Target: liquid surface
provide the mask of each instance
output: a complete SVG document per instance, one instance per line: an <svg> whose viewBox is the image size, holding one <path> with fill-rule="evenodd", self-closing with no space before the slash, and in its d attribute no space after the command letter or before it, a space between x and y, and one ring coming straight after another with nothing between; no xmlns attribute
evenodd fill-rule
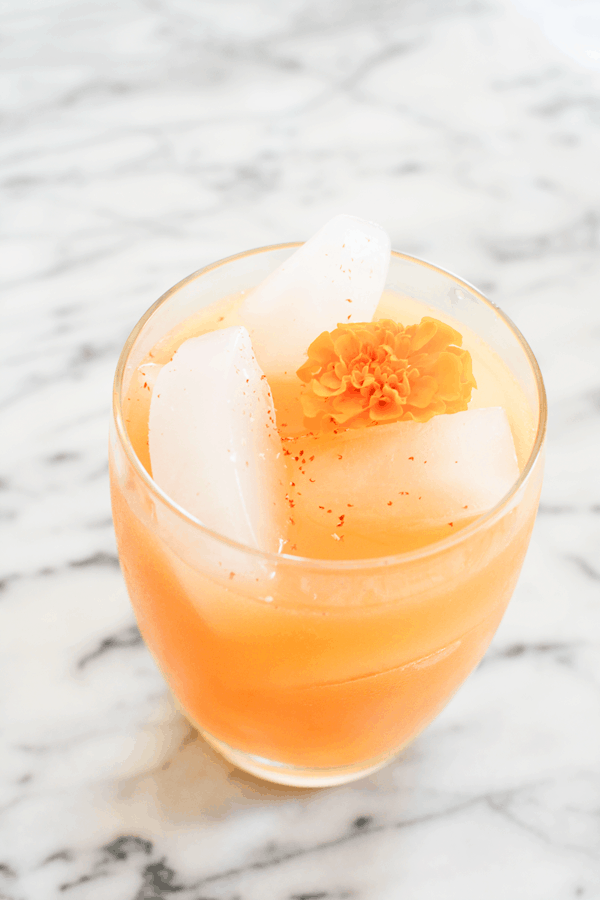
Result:
<svg viewBox="0 0 600 900"><path fill-rule="evenodd" d="M325 559L365 558L392 555L420 548L453 534L470 524L475 517L463 515L447 522L404 528L383 509L380 528L371 529L368 535L362 531L353 531L351 514L346 516L339 530L339 509L335 522L302 519L291 511L282 549L286 554ZM123 403L126 426L133 448L147 471L152 474L148 445L148 420L153 384L162 366L171 360L176 350L187 339L207 332L240 324L238 309L245 296L241 294L223 300L199 312L185 321L156 345L134 373ZM520 386L498 355L476 335L459 322L444 315L444 320L463 334L463 347L470 352L478 387L473 392L469 408L502 407L506 412L512 432L519 468L523 468L531 449L535 434L534 416ZM284 443L305 434L307 429L299 399L301 380L293 373L286 373L277 378L269 378L277 416L277 424ZM418 322L425 315L441 318L439 310L410 298L388 291L383 294L374 318L389 318L406 325ZM289 465L289 497L293 499L296 489L297 466ZM319 453L319 441L327 442L331 438L316 436L312 453Z"/></svg>

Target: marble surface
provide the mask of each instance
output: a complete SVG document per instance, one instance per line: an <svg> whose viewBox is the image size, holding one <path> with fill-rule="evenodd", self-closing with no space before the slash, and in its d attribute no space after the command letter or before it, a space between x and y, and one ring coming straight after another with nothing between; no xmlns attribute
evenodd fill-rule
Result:
<svg viewBox="0 0 600 900"><path fill-rule="evenodd" d="M526 0L310 0L6 0L0 12L1 87L2 362L0 670L0 897L4 900L152 900L176 896L184 900L431 900L559 900L600 898L600 487L597 468L600 430L600 71L565 54ZM217 759L178 715L138 634L118 570L107 493L106 440L112 375L120 347L137 318L167 287L205 263L251 246L304 238L339 210L382 222L397 248L435 261L484 288L522 328L540 359L550 398L547 480L531 548L514 599L486 658L441 716L392 766L352 786L307 793L262 785ZM588 41L598 4L575 0Z"/></svg>

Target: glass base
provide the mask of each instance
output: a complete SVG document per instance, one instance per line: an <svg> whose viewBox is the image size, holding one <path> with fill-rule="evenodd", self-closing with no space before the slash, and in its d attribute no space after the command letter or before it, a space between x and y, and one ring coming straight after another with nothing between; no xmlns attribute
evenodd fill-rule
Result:
<svg viewBox="0 0 600 900"><path fill-rule="evenodd" d="M203 738L216 750L237 767L261 779L282 785L311 788L340 785L360 779L377 771L389 763L403 748L378 759L352 765L333 768L312 768L298 767L285 763L280 763L234 749L198 728Z"/></svg>

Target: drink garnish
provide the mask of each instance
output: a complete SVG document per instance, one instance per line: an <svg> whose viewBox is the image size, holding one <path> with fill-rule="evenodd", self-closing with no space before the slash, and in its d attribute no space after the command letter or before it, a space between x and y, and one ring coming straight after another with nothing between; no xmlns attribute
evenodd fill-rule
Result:
<svg viewBox="0 0 600 900"><path fill-rule="evenodd" d="M445 323L430 317L423 317L419 323L406 327L390 319L380 319L374 322L339 324L335 330L322 332L310 345L307 352L308 359L296 372L305 385L300 398L305 418L325 431L337 426L356 428L400 421L426 422L436 415L466 410L476 383L473 373L470 352L461 348L462 335Z"/></svg>

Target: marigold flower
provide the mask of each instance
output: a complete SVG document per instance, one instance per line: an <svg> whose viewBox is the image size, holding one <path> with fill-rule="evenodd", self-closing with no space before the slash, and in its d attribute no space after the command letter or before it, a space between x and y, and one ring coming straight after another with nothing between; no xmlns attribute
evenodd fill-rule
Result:
<svg viewBox="0 0 600 900"><path fill-rule="evenodd" d="M425 316L420 323L406 327L389 319L382 319L375 322L340 324L333 332L324 332L307 348L308 361L296 372L305 385L300 398L305 416L311 423L325 429L334 427L355 428L404 420L427 421L435 415L466 410L472 391L477 385L472 373L471 357L468 351L461 349L462 335L444 322Z"/></svg>

